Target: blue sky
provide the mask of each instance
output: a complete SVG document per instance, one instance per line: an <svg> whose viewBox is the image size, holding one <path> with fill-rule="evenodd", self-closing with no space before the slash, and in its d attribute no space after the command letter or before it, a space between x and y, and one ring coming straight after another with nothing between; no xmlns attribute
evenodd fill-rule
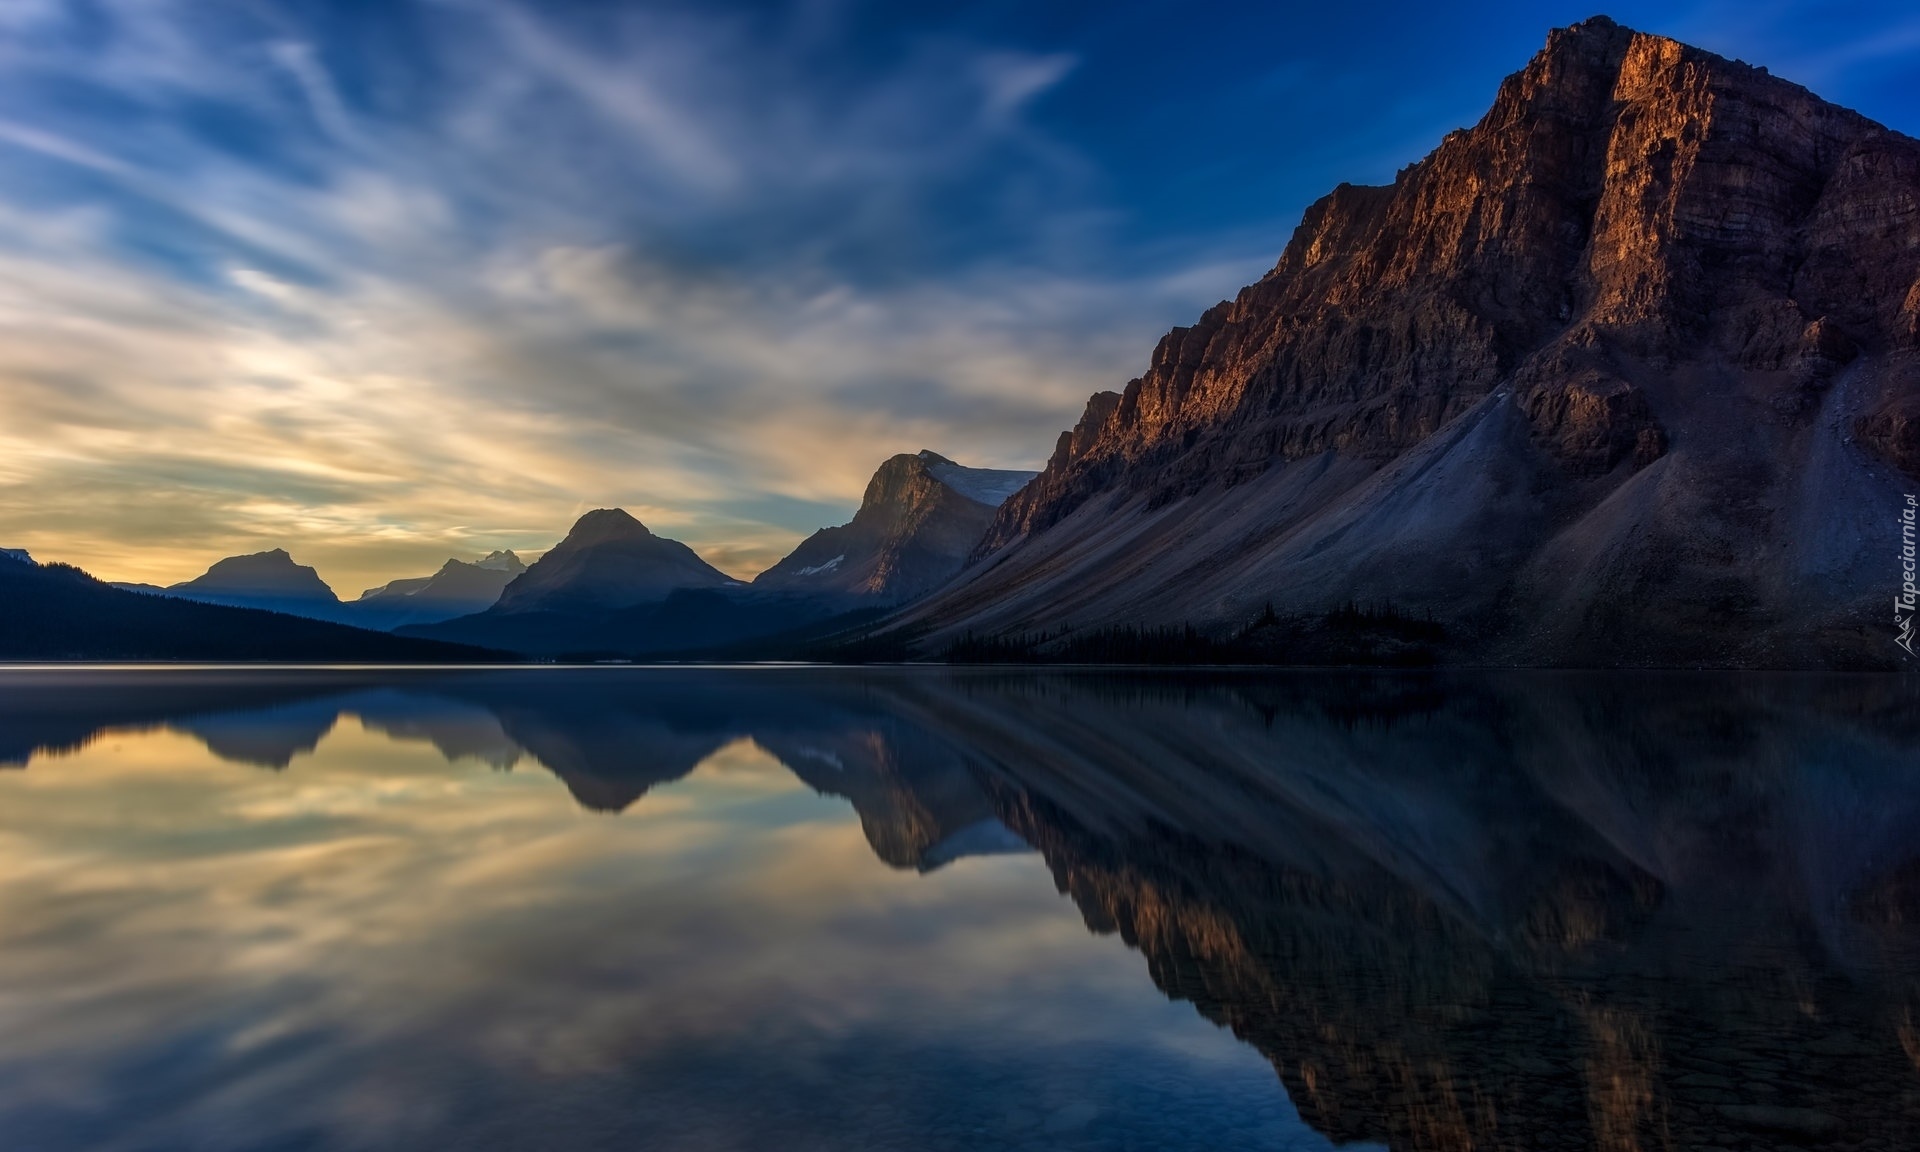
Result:
<svg viewBox="0 0 1920 1152"><path fill-rule="evenodd" d="M975 465L1036 466L1089 393L1136 375L1160 333L1264 272L1308 203L1340 181L1379 183L1483 112L1502 76L1523 66L1551 28L1595 14L1584 4L990 3L514 3L507 0L0 0L0 543L78 562L111 579L184 580L221 555L284 545L345 593L495 547L544 548L585 508L620 504L739 575L758 571L812 529L845 519L881 458L927 446ZM1920 12L1909 3L1617 3L1619 21L1758 63L1907 132L1920 132Z"/></svg>

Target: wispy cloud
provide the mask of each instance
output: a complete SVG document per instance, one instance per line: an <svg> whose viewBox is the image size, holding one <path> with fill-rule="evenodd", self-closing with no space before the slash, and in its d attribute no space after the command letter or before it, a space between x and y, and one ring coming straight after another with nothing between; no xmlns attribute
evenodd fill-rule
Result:
<svg viewBox="0 0 1920 1152"><path fill-rule="evenodd" d="M426 49L415 70L431 87L394 80L378 48L342 56L337 29L249 19L241 6L109 3L105 37L72 35L56 12L16 7L6 18L39 38L35 60L0 83L24 114L0 125L15 176L0 183L0 379L10 416L0 435L0 522L10 544L86 564L113 578L181 579L223 553L284 544L349 590L483 547L543 547L582 509L618 502L746 574L772 561L804 533L847 514L873 465L892 452L929 446L986 464L1032 464L1087 393L1125 373L1166 318L1230 289L1241 271L1201 286L1185 263L1115 278L1030 243L1094 201L1085 174L1022 116L1071 74L1075 58L949 40L923 45L895 66L825 84L804 82L805 63L739 19L630 10L597 22L554 19L546 7L477 2L408 7L405 22L355 34ZM82 76L113 116L57 107L44 93L51 75ZM1001 238L980 251L933 224L949 196L977 198L963 226ZM1038 220L1004 186L1010 173L1054 188L1057 212Z"/></svg>
<svg viewBox="0 0 1920 1152"><path fill-rule="evenodd" d="M82 563L111 578L182 580L222 554L283 545L348 591L435 566L449 554L548 546L580 510L619 503L744 576L852 508L873 465L892 452L930 447L978 464L1036 465L1088 394L1139 372L1157 336L1268 267L1304 203L1341 180L1384 178L1453 125L1470 122L1548 17L1529 7L1510 43L1417 5L1390 22L1354 9L1217 5L1195 13L1160 0L1076 13L927 12L825 0L766 5L422 0L348 7L223 0L95 0L87 6L0 0L0 543ZM1886 6L1788 52L1813 71L1907 59L1912 14ZM1821 28L1805 4L1780 2L1748 21L1752 59L1782 48L1780 29ZM1717 0L1637 13L1649 30L1736 29Z"/></svg>

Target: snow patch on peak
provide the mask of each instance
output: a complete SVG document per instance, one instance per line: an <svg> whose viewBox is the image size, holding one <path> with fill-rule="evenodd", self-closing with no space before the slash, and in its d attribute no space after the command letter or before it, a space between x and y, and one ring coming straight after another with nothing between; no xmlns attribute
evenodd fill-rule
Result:
<svg viewBox="0 0 1920 1152"><path fill-rule="evenodd" d="M1032 471L970 468L937 458L939 462L929 462L928 471L937 481L969 500L991 507L998 507L1028 483L1037 473ZM923 457L933 454L923 453Z"/></svg>
<svg viewBox="0 0 1920 1152"><path fill-rule="evenodd" d="M997 818L989 817L958 830L926 850L920 862L920 871L929 872L965 857L1030 853L1035 849Z"/></svg>
<svg viewBox="0 0 1920 1152"><path fill-rule="evenodd" d="M9 559L32 565L38 564L25 549L16 549L0 548L0 556Z"/></svg>
<svg viewBox="0 0 1920 1152"><path fill-rule="evenodd" d="M473 563L475 567L494 571L513 572L517 573L525 570L526 566L512 550L501 551L496 550L480 560Z"/></svg>
<svg viewBox="0 0 1920 1152"><path fill-rule="evenodd" d="M822 564L799 569L794 575L801 577L821 574L833 571L846 559L845 554L841 554Z"/></svg>

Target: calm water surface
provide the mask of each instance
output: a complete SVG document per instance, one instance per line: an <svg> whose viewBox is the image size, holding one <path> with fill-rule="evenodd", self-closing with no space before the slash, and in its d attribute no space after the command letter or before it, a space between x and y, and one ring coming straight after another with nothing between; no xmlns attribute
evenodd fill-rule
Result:
<svg viewBox="0 0 1920 1152"><path fill-rule="evenodd" d="M0 670L0 1086L0 1149L1600 1149L1920 1148L1920 684L1891 678L1064 674L926 670Z"/></svg>

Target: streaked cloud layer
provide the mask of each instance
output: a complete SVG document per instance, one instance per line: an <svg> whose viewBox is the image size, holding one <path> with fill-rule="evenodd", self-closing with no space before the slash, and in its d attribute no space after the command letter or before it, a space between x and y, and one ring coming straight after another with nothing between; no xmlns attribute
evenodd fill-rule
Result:
<svg viewBox="0 0 1920 1152"><path fill-rule="evenodd" d="M0 540L119 579L183 580L220 555L285 545L344 593L494 547L543 548L583 509L619 503L742 576L759 570L814 527L844 519L879 458L927 446L980 465L1035 466L1086 395L1137 373L1159 332L1260 274L1309 200L1341 180L1380 181L1483 108L1499 76L1522 62L1550 27L1590 14L1565 4L1481 4L1472 16L1395 3L1341 13L1258 5L1000 5L511 3L503 1L244 3L237 0L0 0ZM1919 126L1920 25L1902 4L1618 5L1618 18L1757 61L1909 131Z"/></svg>

